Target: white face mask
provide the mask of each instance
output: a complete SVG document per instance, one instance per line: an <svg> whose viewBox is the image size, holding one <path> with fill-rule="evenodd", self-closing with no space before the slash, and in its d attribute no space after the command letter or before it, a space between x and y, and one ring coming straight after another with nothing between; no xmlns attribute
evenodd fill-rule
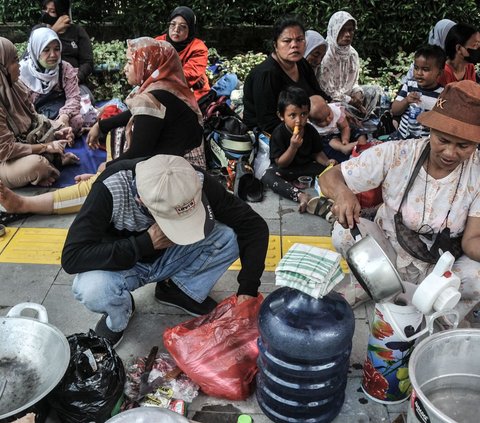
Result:
<svg viewBox="0 0 480 423"><path fill-rule="evenodd" d="M58 64L58 63L53 64L49 64L47 63L43 60L39 59L39 62L42 67L48 70L51 70L55 68Z"/></svg>

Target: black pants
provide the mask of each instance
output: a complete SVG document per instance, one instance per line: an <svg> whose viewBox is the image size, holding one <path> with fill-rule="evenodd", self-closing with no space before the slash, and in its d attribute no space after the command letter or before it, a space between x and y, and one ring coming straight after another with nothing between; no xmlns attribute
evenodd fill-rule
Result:
<svg viewBox="0 0 480 423"><path fill-rule="evenodd" d="M279 168L279 167L273 164L268 168L262 178L262 182L270 188L274 192L285 198L291 199L296 202L299 202L298 195L303 192L303 191L293 186L291 182L295 181L299 176L310 176L314 178L320 174L326 167L316 162L312 162L305 165L296 167Z"/></svg>

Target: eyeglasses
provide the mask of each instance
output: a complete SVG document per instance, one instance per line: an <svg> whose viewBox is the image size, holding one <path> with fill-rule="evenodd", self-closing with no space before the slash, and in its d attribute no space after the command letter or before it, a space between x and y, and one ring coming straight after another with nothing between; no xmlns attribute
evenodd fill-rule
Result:
<svg viewBox="0 0 480 423"><path fill-rule="evenodd" d="M181 23L177 23L172 21L168 23L168 27L173 30L174 29L177 27L180 32L184 32L188 30L188 25Z"/></svg>

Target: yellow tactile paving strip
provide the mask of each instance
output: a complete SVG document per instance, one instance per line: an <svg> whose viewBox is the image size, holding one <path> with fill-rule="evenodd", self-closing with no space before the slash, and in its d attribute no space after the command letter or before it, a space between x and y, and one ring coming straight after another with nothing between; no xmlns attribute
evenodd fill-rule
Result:
<svg viewBox="0 0 480 423"><path fill-rule="evenodd" d="M39 228L21 228L7 227L6 235L0 239L0 263L15 263L48 264L59 265L61 258L61 253L67 233L67 229ZM265 271L274 271L281 258L295 242L333 250L330 237L298 236L287 236L271 235L269 241L269 246L265 263ZM230 266L230 270L239 270L241 267L240 261L238 260ZM343 271L348 273L348 267L343 259L341 265Z"/></svg>
<svg viewBox="0 0 480 423"><path fill-rule="evenodd" d="M278 263L282 256L281 245L281 237L277 235L270 235L269 242L268 250L265 262L265 271L274 271ZM230 267L229 270L239 270L241 267L240 260L236 260Z"/></svg>
<svg viewBox="0 0 480 423"><path fill-rule="evenodd" d="M10 238L6 245L2 250L0 254L0 262L7 263L51 264L60 264L62 250L67 234L67 229L39 228L6 228L14 230L18 229Z"/></svg>

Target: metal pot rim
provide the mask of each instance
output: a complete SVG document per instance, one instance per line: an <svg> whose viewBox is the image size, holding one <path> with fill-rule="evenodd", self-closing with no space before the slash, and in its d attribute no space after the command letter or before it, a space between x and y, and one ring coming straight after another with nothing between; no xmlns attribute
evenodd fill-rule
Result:
<svg viewBox="0 0 480 423"><path fill-rule="evenodd" d="M417 390L419 385L414 371L414 367L417 360L417 356L431 343L435 343L445 338L451 339L454 336L480 336L480 331L476 329L463 328L461 329L455 329L442 331L429 336L421 341L414 349L409 361L409 365L408 369L409 377L411 383L416 397L420 398L421 402L429 407L429 412L432 412L436 417L444 420L449 423L457 423L438 409L421 390Z"/></svg>
<svg viewBox="0 0 480 423"><path fill-rule="evenodd" d="M0 415L0 419L2 419L13 416L29 408L40 401L54 389L64 376L70 361L70 347L66 336L56 327L47 322L42 322L35 318L24 316L11 317L5 316L0 318L0 331L5 327L5 323L13 322L13 324L18 320L28 320L34 322L35 325L43 325L47 326L49 331L53 332L58 341L62 343L65 357L63 362L55 363L59 371L56 377L52 379L52 381L47 389L42 393L38 395L25 404L20 407L5 414Z"/></svg>

